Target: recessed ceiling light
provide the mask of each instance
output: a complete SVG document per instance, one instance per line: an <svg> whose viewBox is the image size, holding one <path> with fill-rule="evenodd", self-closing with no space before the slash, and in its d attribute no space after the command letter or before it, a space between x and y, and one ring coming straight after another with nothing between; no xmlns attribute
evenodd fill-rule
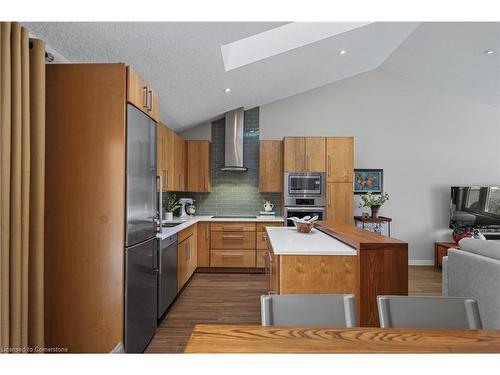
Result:
<svg viewBox="0 0 500 375"><path fill-rule="evenodd" d="M338 51L339 55L344 55L348 52L344 49L340 50L339 53Z"/></svg>
<svg viewBox="0 0 500 375"><path fill-rule="evenodd" d="M231 88L227 88L223 91L225 91L225 93L230 93L231 92Z"/></svg>
<svg viewBox="0 0 500 375"><path fill-rule="evenodd" d="M494 53L494 51L490 49L488 49L484 51L485 54L490 55Z"/></svg>

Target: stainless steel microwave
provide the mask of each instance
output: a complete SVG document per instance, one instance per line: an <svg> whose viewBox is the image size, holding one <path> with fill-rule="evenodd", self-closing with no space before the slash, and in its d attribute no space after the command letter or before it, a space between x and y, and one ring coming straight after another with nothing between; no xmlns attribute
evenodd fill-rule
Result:
<svg viewBox="0 0 500 375"><path fill-rule="evenodd" d="M324 206L326 193L325 188L325 173L321 172L286 172L284 175L284 194L285 206Z"/></svg>

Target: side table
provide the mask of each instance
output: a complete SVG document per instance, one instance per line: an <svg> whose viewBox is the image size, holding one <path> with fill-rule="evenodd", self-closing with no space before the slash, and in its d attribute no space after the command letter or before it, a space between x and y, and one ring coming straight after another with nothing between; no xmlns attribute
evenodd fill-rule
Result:
<svg viewBox="0 0 500 375"><path fill-rule="evenodd" d="M434 258L434 267L437 268L441 268L442 266L442 258L447 255L448 249L451 248L458 248L458 244L455 242L435 242L434 247L435 245Z"/></svg>
<svg viewBox="0 0 500 375"><path fill-rule="evenodd" d="M383 234L383 225L386 224L387 226L387 236L390 237L391 235L391 228L392 218L380 216L376 218L359 216L354 216L355 226L360 227L363 229L371 231L376 233Z"/></svg>

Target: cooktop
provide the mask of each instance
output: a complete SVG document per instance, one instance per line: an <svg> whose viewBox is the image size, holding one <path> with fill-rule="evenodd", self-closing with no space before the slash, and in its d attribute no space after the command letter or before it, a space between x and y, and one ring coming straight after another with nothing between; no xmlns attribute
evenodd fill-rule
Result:
<svg viewBox="0 0 500 375"><path fill-rule="evenodd" d="M255 216L254 216L236 215L216 215L211 217L212 218L218 218L239 219L254 219L257 217Z"/></svg>

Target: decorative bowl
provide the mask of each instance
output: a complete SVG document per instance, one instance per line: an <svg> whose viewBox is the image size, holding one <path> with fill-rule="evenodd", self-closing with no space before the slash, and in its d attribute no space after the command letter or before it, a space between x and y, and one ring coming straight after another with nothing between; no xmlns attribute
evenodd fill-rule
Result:
<svg viewBox="0 0 500 375"><path fill-rule="evenodd" d="M299 222L295 221L297 222L294 222L297 230L299 233L310 233L314 225L314 222L306 222L308 223Z"/></svg>

